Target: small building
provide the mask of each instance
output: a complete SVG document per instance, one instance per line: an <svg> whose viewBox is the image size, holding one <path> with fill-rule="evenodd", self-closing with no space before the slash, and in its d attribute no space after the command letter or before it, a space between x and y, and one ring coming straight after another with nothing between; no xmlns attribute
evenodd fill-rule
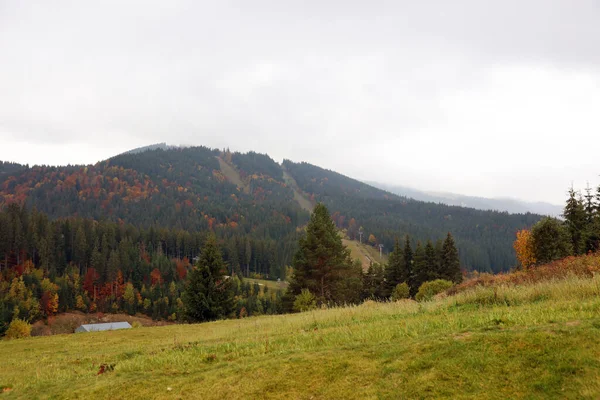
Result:
<svg viewBox="0 0 600 400"><path fill-rule="evenodd" d="M86 332L106 331L110 330L129 329L133 327L127 322L113 322L111 323L85 324L78 327L75 331L75 333Z"/></svg>

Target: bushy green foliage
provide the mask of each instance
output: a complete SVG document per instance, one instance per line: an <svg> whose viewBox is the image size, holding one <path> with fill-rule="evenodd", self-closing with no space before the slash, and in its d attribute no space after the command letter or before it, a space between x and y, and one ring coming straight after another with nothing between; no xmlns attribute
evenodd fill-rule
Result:
<svg viewBox="0 0 600 400"><path fill-rule="evenodd" d="M6 339L14 339L25 338L30 336L32 327L28 322L18 318L14 318L11 322L5 334Z"/></svg>
<svg viewBox="0 0 600 400"><path fill-rule="evenodd" d="M316 297L307 289L302 289L301 293L296 296L294 302L293 309L297 312L303 312L313 310L317 308Z"/></svg>
<svg viewBox="0 0 600 400"><path fill-rule="evenodd" d="M434 296L447 290L454 285L451 281L441 279L437 279L437 280L425 282L420 286L416 295L415 298L418 301L424 301L431 300Z"/></svg>
<svg viewBox="0 0 600 400"><path fill-rule="evenodd" d="M566 257L572 254L573 248L571 241L570 235L568 230L562 222L554 218L546 217L534 225L531 232L535 258L539 264L543 264Z"/></svg>
<svg viewBox="0 0 600 400"><path fill-rule="evenodd" d="M407 283L405 282L397 285L396 286L392 292L391 297L392 300L395 301L403 299L406 299L410 297L410 289Z"/></svg>

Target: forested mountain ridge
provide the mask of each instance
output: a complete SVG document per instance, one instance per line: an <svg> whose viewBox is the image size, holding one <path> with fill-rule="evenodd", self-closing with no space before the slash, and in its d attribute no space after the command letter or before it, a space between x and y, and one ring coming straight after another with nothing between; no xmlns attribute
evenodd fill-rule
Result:
<svg viewBox="0 0 600 400"><path fill-rule="evenodd" d="M159 149L120 155L94 165L58 167L38 166L20 170L0 180L0 206L14 202L35 208L53 218L62 218L74 216L127 223L143 228L169 228L194 232L215 231L226 250L225 255L228 263L235 267L245 266L244 271L280 276L285 265L289 265L298 236L297 227L305 224L310 214L301 209L284 183L280 166L267 156L254 153L236 154L201 147L167 149ZM249 189L247 194L226 178L222 172L217 157L221 157L235 167ZM251 247L264 248L270 255L268 265L249 265L244 254L249 240Z"/></svg>
<svg viewBox="0 0 600 400"><path fill-rule="evenodd" d="M15 173L23 169L27 168L28 167L17 163L0 161L0 177L4 175L4 176Z"/></svg>
<svg viewBox="0 0 600 400"><path fill-rule="evenodd" d="M284 266L290 264L300 229L308 221L310 205L322 200L328 206L338 227L346 230L351 239L358 239L358 229L362 226L365 234L363 240L375 245L383 244L386 252L391 250L394 237L409 234L414 241L441 240L450 231L455 236L463 266L469 270L494 271L506 270L516 264L512 243L516 231L533 225L540 217L530 214L512 215L416 201L389 193L336 173L309 164L286 161L281 166L266 155L253 152L235 153L202 147L181 147L164 149L159 145L142 151L124 153L94 165L57 167L41 166L10 168L10 172L0 176L0 206L14 202L35 208L55 219L74 216L127 223L146 229L151 227L190 231L214 231L220 239L227 263L248 273L259 272L283 277ZM245 259L245 247L248 240L270 253L270 265L250 265ZM239 181L226 173L224 165L232 170Z"/></svg>
<svg viewBox="0 0 600 400"><path fill-rule="evenodd" d="M414 240L425 241L429 239L436 241L441 240L447 232L452 232L458 246L462 265L468 269L497 272L509 269L514 263L514 252L512 248L515 232L523 227L531 226L542 217L534 214L509 214L505 212L485 211L468 208L423 202L395 195L332 171L306 163L296 163L285 159L283 164L287 171L294 177L300 188L312 198L325 203L332 213L338 228L347 229L349 237L353 239L358 238L358 231L361 225L365 233L364 240L372 240L377 244L383 244L387 249L391 249L395 237L407 234Z"/></svg>

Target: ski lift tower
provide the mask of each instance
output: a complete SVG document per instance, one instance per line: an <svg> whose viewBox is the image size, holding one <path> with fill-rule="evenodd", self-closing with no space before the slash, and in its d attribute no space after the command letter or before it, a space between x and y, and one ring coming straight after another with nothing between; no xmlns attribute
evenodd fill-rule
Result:
<svg viewBox="0 0 600 400"><path fill-rule="evenodd" d="M380 254L380 260L382 260L382 250L384 246L383 244L379 244Z"/></svg>
<svg viewBox="0 0 600 400"><path fill-rule="evenodd" d="M362 239L363 231L362 226L360 229L359 227L359 232L360 244L362 244Z"/></svg>

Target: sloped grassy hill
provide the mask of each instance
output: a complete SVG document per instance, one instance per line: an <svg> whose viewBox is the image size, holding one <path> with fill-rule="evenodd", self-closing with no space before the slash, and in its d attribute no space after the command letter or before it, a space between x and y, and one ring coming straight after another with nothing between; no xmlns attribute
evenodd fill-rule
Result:
<svg viewBox="0 0 600 400"><path fill-rule="evenodd" d="M542 272L501 278L477 279L458 288L458 293L428 302L365 303L359 306L324 310L281 316L268 316L191 325L144 328L120 331L31 338L0 342L0 386L14 398L200 398L204 399L271 398L335 398L354 399L377 398L561 398L594 399L600 397L600 276L590 277L600 264L597 258L580 261L568 273L552 275L556 265ZM112 366L98 376L102 364Z"/></svg>

